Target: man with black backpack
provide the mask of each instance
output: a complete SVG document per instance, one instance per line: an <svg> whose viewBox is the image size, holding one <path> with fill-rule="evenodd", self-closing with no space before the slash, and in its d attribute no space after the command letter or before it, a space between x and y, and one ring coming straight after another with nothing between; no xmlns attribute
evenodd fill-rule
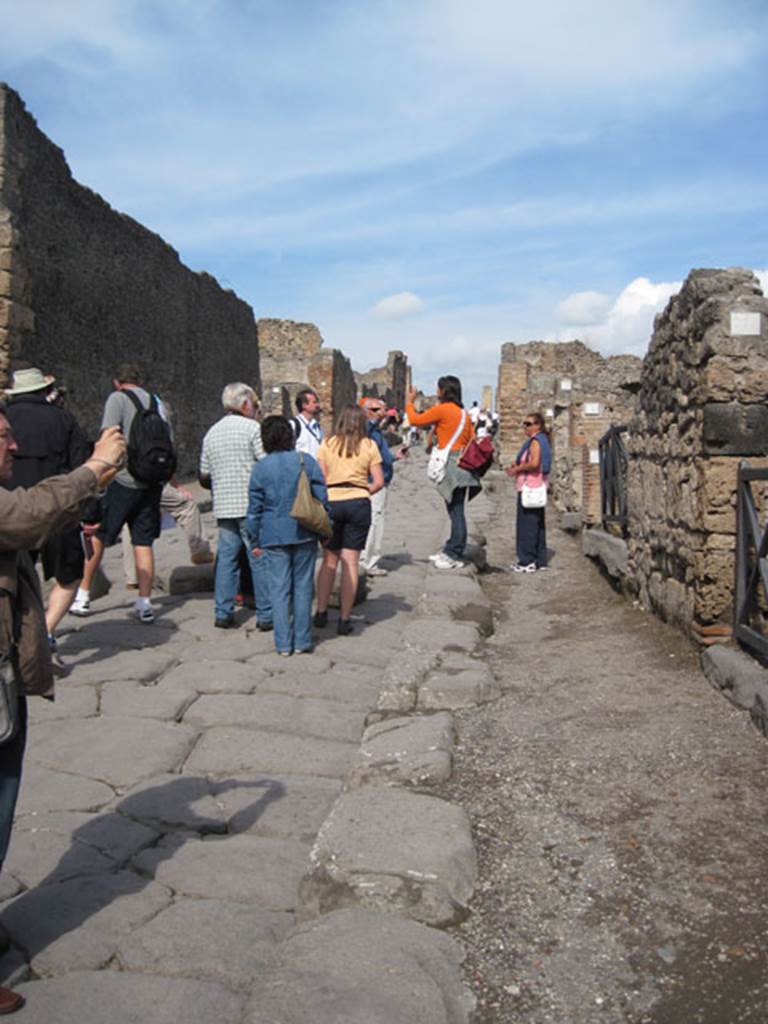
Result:
<svg viewBox="0 0 768 1024"><path fill-rule="evenodd" d="M160 504L162 487L175 473L176 461L170 428L156 397L143 388L140 370L133 364L124 364L118 367L113 383L115 389L106 402L101 429L118 425L127 441L128 462L126 469L119 472L103 497L101 522L92 534L93 554L86 563L82 585L70 610L74 615L87 615L90 611L90 585L103 555L104 548L117 542L124 524L128 524L134 549L138 587L134 613L143 624L155 621L150 599L154 573L153 542L160 534L161 519Z"/></svg>

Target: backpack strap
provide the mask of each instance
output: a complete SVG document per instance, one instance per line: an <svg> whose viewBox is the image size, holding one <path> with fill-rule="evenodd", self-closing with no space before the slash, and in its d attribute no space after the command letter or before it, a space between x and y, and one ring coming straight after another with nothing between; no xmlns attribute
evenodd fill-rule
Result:
<svg viewBox="0 0 768 1024"><path fill-rule="evenodd" d="M134 406L137 412L147 411L140 399L133 393L133 389L120 389L122 394L126 395ZM150 395L150 403L149 410L152 410L154 406L156 412L156 401L154 395Z"/></svg>

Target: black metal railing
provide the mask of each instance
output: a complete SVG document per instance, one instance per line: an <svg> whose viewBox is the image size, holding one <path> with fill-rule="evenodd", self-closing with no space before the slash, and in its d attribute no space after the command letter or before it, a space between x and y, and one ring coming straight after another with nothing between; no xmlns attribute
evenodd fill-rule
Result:
<svg viewBox="0 0 768 1024"><path fill-rule="evenodd" d="M735 574L734 637L764 659L768 659L768 638L765 633L768 602L768 525L761 527L752 486L752 482L768 482L768 469L750 468L749 463L745 461L739 464L737 483L737 520Z"/></svg>
<svg viewBox="0 0 768 1024"><path fill-rule="evenodd" d="M627 470L628 454L621 435L627 431L627 426L611 426L599 441L601 509L601 518L604 525L611 523L620 525L624 533L626 530L628 518L627 501Z"/></svg>

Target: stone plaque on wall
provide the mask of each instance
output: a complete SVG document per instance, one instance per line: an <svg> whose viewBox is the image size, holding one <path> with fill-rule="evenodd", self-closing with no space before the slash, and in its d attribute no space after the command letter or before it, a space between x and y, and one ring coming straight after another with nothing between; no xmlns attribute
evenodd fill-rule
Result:
<svg viewBox="0 0 768 1024"><path fill-rule="evenodd" d="M760 336L762 332L762 320L760 312L738 311L732 311L730 315L730 333L731 337L745 336Z"/></svg>

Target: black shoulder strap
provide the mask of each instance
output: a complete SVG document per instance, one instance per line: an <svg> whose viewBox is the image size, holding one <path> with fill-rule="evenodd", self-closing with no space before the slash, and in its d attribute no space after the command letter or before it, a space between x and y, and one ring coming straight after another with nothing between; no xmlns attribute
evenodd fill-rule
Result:
<svg viewBox="0 0 768 1024"><path fill-rule="evenodd" d="M293 417L291 421L293 425L295 440L298 440L302 430L302 423L298 417Z"/></svg>
<svg viewBox="0 0 768 1024"><path fill-rule="evenodd" d="M137 412L145 411L145 408L137 396L133 393L132 389L121 389L122 393L127 396L135 407Z"/></svg>

